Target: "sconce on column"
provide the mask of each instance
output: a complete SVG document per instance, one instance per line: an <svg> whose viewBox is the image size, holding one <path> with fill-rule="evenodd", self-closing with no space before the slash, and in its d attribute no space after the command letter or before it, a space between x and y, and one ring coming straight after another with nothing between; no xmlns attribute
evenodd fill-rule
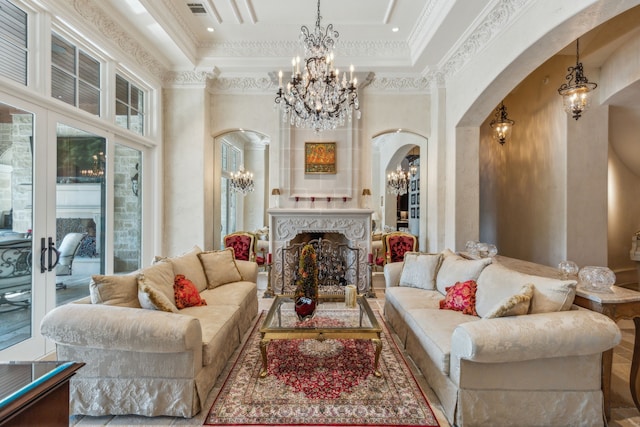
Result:
<svg viewBox="0 0 640 427"><path fill-rule="evenodd" d="M368 188L364 188L362 191L362 196L363 208L367 208L366 209L370 208L370 206L371 190Z"/></svg>
<svg viewBox="0 0 640 427"><path fill-rule="evenodd" d="M271 194L273 201L273 206L277 208L279 208L280 192L279 188L274 188L273 190L272 188Z"/></svg>

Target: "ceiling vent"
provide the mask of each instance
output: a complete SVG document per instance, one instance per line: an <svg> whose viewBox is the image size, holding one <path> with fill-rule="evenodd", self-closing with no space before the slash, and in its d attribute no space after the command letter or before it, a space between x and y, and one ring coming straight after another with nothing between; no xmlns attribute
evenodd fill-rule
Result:
<svg viewBox="0 0 640 427"><path fill-rule="evenodd" d="M206 9L202 3L188 3L187 5L191 11L194 15L206 15L207 13Z"/></svg>

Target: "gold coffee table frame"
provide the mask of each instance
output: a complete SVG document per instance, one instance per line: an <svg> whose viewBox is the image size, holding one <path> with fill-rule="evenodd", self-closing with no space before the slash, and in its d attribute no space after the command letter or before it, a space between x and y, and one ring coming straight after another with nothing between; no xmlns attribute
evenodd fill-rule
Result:
<svg viewBox="0 0 640 427"><path fill-rule="evenodd" d="M315 339L321 341L328 339L362 339L371 340L375 346L374 373L375 377L382 377L379 368L379 358L382 348L382 343L380 336L382 330L375 316L366 299L363 295L357 295L355 308L347 308L344 303L344 297L328 296L320 296L315 315L331 318L332 311L353 311L353 316L349 316L355 323L339 327L305 327L305 322L298 322L294 307L293 298L288 295L277 295L260 329L261 338L260 345L262 360L261 378L267 377L267 347L271 340Z"/></svg>

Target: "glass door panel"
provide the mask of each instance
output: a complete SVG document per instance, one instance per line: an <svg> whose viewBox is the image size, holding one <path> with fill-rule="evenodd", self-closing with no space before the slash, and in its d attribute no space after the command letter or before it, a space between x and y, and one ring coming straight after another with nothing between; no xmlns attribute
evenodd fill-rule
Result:
<svg viewBox="0 0 640 427"><path fill-rule="evenodd" d="M141 261L140 257L141 251L142 209L141 169L142 153L138 150L117 144L116 143L114 153L114 224L112 232L114 246L113 251L113 265L114 273L126 273L134 271L141 267Z"/></svg>
<svg viewBox="0 0 640 427"><path fill-rule="evenodd" d="M55 240L59 253L59 261L56 267L56 307L89 295L89 285L92 275L105 273L105 250L106 152L106 141L104 137L62 124L57 124L56 179L56 221Z"/></svg>
<svg viewBox="0 0 640 427"><path fill-rule="evenodd" d="M31 339L33 335L32 301L33 297L33 272L39 263L38 258L33 256L32 230L33 226L33 136L34 114L0 103L0 351L18 345Z"/></svg>

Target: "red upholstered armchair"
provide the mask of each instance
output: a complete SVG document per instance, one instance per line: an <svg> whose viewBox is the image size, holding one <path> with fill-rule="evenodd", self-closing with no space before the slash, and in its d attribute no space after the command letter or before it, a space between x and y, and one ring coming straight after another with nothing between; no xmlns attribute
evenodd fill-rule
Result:
<svg viewBox="0 0 640 427"><path fill-rule="evenodd" d="M385 263L398 262L403 262L405 252L413 252L418 251L418 241L416 236L405 232L392 232L383 235L383 247L385 255Z"/></svg>
<svg viewBox="0 0 640 427"><path fill-rule="evenodd" d="M255 261L255 237L253 233L247 232L237 232L226 235L224 238L224 246L233 248L236 260L251 261Z"/></svg>

